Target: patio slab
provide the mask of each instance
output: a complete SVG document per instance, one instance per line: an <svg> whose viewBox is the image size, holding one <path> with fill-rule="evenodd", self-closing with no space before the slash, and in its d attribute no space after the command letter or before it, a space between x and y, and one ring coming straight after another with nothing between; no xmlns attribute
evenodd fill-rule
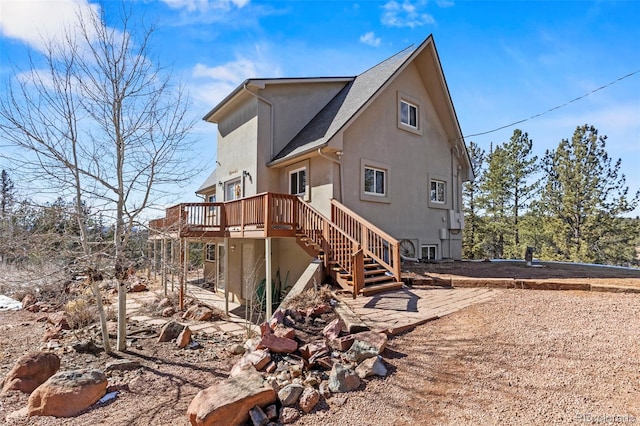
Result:
<svg viewBox="0 0 640 426"><path fill-rule="evenodd" d="M497 294L497 290L485 288L452 288L430 287L410 288L405 287L396 290L365 297L352 298L338 296L342 305L348 307L352 314L356 316L372 330L394 335L411 329L419 325L452 313L472 305L490 300Z"/></svg>

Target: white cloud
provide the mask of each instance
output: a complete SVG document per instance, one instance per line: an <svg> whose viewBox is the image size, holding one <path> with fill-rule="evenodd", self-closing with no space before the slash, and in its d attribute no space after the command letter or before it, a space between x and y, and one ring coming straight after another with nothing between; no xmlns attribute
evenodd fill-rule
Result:
<svg viewBox="0 0 640 426"><path fill-rule="evenodd" d="M196 99L204 103L206 108L210 108L214 106L218 103L241 83L247 79L265 77L279 77L281 72L278 66L275 66L267 60L262 59L258 48L256 47L258 60L254 60L239 56L234 60L221 65L210 67L200 63L196 64L192 71L192 75L196 87L191 88L191 92Z"/></svg>
<svg viewBox="0 0 640 426"><path fill-rule="evenodd" d="M231 7L242 8L248 4L251 0L161 0L173 9L185 9L189 12L197 11L202 13L217 9L229 10Z"/></svg>
<svg viewBox="0 0 640 426"><path fill-rule="evenodd" d="M99 8L98 4L92 4L85 0L58 0L54 1L36 0L0 0L2 12L0 16L0 33L4 36L20 40L40 51L46 50L46 40L56 44L61 43L66 30L73 30L73 25L77 20L78 16L88 16L99 13Z"/></svg>
<svg viewBox="0 0 640 426"><path fill-rule="evenodd" d="M431 14L424 13L419 10L426 5L426 1L420 1L413 5L409 0L404 0L402 3L392 0L383 5L384 12L381 21L385 25L395 27L406 27L413 28L427 24L434 24L435 20Z"/></svg>
<svg viewBox="0 0 640 426"><path fill-rule="evenodd" d="M364 34L359 39L361 43L367 44L372 46L377 47L379 46L381 42L380 38L375 36L375 33L371 31Z"/></svg>

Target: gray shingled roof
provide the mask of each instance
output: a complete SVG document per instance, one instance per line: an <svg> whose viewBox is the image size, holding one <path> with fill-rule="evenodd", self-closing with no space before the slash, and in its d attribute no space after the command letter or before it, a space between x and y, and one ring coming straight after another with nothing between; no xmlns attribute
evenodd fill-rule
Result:
<svg viewBox="0 0 640 426"><path fill-rule="evenodd" d="M216 170L215 168L213 171L208 177L205 181L196 192L197 193L201 193L201 191L205 190L213 186L215 186L217 182L215 178Z"/></svg>
<svg viewBox="0 0 640 426"><path fill-rule="evenodd" d="M414 52L415 48L407 48L370 69L359 75L347 85L274 157L273 161L295 156L299 154L322 146L328 142L376 93L396 72Z"/></svg>

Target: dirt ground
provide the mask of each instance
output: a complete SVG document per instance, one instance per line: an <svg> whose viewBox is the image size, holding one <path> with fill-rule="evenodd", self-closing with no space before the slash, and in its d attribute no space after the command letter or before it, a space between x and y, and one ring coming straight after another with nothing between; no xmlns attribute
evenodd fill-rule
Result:
<svg viewBox="0 0 640 426"><path fill-rule="evenodd" d="M383 356L390 373L389 377L370 380L356 391L321 402L311 414L301 417L296 424L311 425L550 424L597 423L640 423L640 294L622 294L564 291L494 290L497 294L494 300L467 308L390 339ZM115 400L69 419L39 418L7 420L8 425L188 425L187 407L197 392L226 377L240 355L233 355L229 348L243 339L221 334L194 336L203 349L178 349L173 343L157 343L157 330L132 322L129 331L131 347L120 356L140 361L142 368L128 372L113 372L108 384L123 389ZM484 277L530 277L538 279L595 279L634 285L640 283L640 272L615 269L600 271L586 267L574 268L563 265L535 268L499 263L456 262L424 265L425 269L414 274L449 274ZM40 314L23 311L0 312L0 381L20 355L48 346L42 340L47 327ZM91 367L101 369L114 357L79 353L66 346L98 334L96 326L65 335L57 352L62 357L61 370ZM0 397L0 420L26 405L28 396L15 392Z"/></svg>
<svg viewBox="0 0 640 426"><path fill-rule="evenodd" d="M562 281L569 282L583 282L636 287L640 287L640 269L581 265L566 263L544 262L534 262L535 267L528 267L524 261L458 261L456 262L421 263L411 263L403 264L403 277L417 278L422 277L433 277L446 278L450 277L467 278L506 278Z"/></svg>

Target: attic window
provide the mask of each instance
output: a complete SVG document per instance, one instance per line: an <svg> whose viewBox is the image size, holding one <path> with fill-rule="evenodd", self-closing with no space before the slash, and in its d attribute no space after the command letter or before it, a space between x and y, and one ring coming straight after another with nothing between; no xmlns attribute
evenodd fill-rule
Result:
<svg viewBox="0 0 640 426"><path fill-rule="evenodd" d="M417 130L418 126L418 108L417 106L403 100L400 100L400 120L401 124L408 126Z"/></svg>

